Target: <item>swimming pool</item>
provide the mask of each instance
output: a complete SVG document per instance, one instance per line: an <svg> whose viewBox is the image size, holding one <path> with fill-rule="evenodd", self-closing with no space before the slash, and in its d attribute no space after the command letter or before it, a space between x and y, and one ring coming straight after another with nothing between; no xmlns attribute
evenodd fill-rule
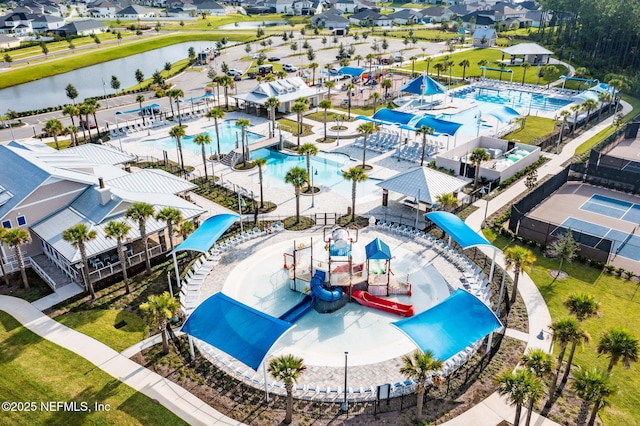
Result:
<svg viewBox="0 0 640 426"><path fill-rule="evenodd" d="M515 109L524 109L533 111L548 112L554 112L574 102L569 99L558 97L548 96L544 94L514 89L501 90L492 88L470 86L452 93L452 96L456 98L473 99L484 102L508 106Z"/></svg>
<svg viewBox="0 0 640 426"><path fill-rule="evenodd" d="M346 154L321 152L316 156L311 156L310 164L313 171L313 185L327 187L338 192L346 198L351 199L352 182L343 179L341 169L346 166L354 166L360 163L350 160ZM301 167L306 169L306 156L290 155L267 149L260 149L251 153L252 158L267 158L267 164L263 171L263 187L291 188L291 185L284 182L284 176L293 167ZM363 197L369 195L377 195L381 193L381 189L377 185L381 180L371 178L356 185L357 197ZM255 184L259 183L259 176L257 172L253 176Z"/></svg>
<svg viewBox="0 0 640 426"><path fill-rule="evenodd" d="M239 146L235 141L240 141L242 134L241 128L235 125L235 120L227 120L218 124L220 140L220 148L222 153L227 153ZM193 142L196 135L187 135L181 139L183 150L192 152L196 154L201 154L201 147ZM168 137L151 141L154 148L165 150L176 149L176 142L174 138ZM217 142L215 124L205 128L205 132L211 137L211 144L205 148L206 152L213 153L217 151ZM262 135L250 132L245 132L249 145L259 140L265 137Z"/></svg>

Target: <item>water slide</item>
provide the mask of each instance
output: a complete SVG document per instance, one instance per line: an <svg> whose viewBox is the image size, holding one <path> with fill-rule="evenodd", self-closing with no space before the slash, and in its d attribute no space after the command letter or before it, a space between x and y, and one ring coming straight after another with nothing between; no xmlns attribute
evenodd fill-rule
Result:
<svg viewBox="0 0 640 426"><path fill-rule="evenodd" d="M414 310L413 305L407 305L374 296L367 292L362 290L354 290L351 297L356 300L360 304L364 306L394 314L402 316L409 317L414 315Z"/></svg>
<svg viewBox="0 0 640 426"><path fill-rule="evenodd" d="M306 295L302 300L302 301L295 305L279 317L279 319L286 321L290 323L294 323L303 316L310 310L314 307L314 298L310 295Z"/></svg>
<svg viewBox="0 0 640 426"><path fill-rule="evenodd" d="M323 288L322 284L325 279L325 271L317 270L312 278L310 283L312 294L319 299L325 301L333 302L341 299L343 293L341 287L334 290L327 290Z"/></svg>

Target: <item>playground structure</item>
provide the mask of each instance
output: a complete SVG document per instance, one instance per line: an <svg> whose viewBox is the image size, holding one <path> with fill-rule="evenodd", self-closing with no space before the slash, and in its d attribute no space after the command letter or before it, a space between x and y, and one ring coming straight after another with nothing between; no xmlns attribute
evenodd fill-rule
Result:
<svg viewBox="0 0 640 426"><path fill-rule="evenodd" d="M390 301L377 296L406 295L411 296L411 285L407 276L406 280L397 279L391 270L390 263L392 258L389 246L377 238L367 245L363 253L358 243L358 228L343 228L335 226L324 228L323 240L314 242L312 237L307 244L294 241L292 253L284 253L284 267L289 273L289 289L308 295L304 299L279 317L292 323L313 308L320 313L330 313L340 309L353 299L364 306L403 316L413 316L413 306Z"/></svg>

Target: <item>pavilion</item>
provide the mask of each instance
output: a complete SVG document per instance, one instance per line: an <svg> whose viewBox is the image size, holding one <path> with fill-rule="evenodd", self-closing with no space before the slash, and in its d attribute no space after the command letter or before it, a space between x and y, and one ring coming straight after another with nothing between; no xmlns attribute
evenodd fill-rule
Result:
<svg viewBox="0 0 640 426"><path fill-rule="evenodd" d="M266 109L264 105L269 98L276 98L281 103L277 110L279 113L290 113L292 107L297 99L306 97L309 101L309 108L316 107L319 103L326 95L328 91L325 87L309 87L301 77L292 77L268 82L260 83L251 90L247 92L232 95L238 105L242 104L247 112L254 107L257 115L259 115L261 109Z"/></svg>
<svg viewBox="0 0 640 426"><path fill-rule="evenodd" d="M504 55L510 55L509 65L518 65L524 62L527 62L532 65L536 65L547 64L553 52L535 43L521 43L502 49L503 55L503 61L504 59Z"/></svg>

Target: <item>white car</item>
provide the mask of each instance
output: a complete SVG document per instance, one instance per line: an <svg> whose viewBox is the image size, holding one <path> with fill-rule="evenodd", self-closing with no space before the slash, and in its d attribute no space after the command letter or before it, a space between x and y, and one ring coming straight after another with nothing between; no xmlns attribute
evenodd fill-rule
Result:
<svg viewBox="0 0 640 426"><path fill-rule="evenodd" d="M227 75L230 76L234 77L236 76L240 76L244 73L242 71L235 69L230 69L227 71Z"/></svg>
<svg viewBox="0 0 640 426"><path fill-rule="evenodd" d="M296 72L297 70L298 69L294 66L290 64L284 64L282 68L283 68L284 71L291 72Z"/></svg>
<svg viewBox="0 0 640 426"><path fill-rule="evenodd" d="M251 59L259 59L261 54L258 52L259 53L255 53L251 54Z"/></svg>

